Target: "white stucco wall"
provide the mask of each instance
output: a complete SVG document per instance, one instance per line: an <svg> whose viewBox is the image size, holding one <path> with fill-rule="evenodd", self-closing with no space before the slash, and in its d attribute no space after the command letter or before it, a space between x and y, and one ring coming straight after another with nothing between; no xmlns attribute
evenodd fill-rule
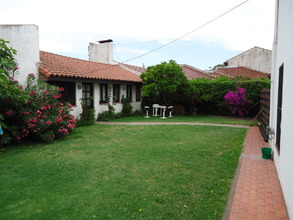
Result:
<svg viewBox="0 0 293 220"><path fill-rule="evenodd" d="M93 101L95 112L95 118L97 118L98 114L108 110L108 104L106 103L101 103L100 105L100 85L97 81L96 83L93 83ZM76 106L73 107L73 109L72 113L76 118L80 118L80 114L82 113L81 98L82 100L82 89L78 89L79 86L82 87L82 83L77 81L76 86ZM137 102L135 99L136 95L136 87L132 85L132 101L133 111L140 110L141 110L141 102ZM122 111L123 106L121 102L117 103L113 103L112 99L111 98L110 102L114 107L115 108L115 112L117 113ZM125 98L126 96L126 85L121 85L120 88L120 101L124 95ZM113 93L113 86L112 84L108 84L108 90L112 95Z"/></svg>
<svg viewBox="0 0 293 220"><path fill-rule="evenodd" d="M292 96L293 92L293 32L293 0L283 0L278 3L278 0L276 1L279 5L278 19L276 19L275 28L275 33L273 49L272 81L271 90L271 110L270 127L276 131L277 117L278 84L279 70L280 66L284 64L283 96L283 98L281 128L281 135L280 154L275 147L276 139L274 135L271 136L270 144L274 152L274 158L286 203L290 219L293 219L293 149L292 145L293 129L292 127L293 123L293 100Z"/></svg>
<svg viewBox="0 0 293 220"><path fill-rule="evenodd" d="M269 50L257 47L255 47L235 57L228 60L228 66L244 66L249 68L252 69L267 73L271 73L272 56L272 52Z"/></svg>
<svg viewBox="0 0 293 220"><path fill-rule="evenodd" d="M40 60L39 53L39 35L38 26L34 25L0 25L0 37L7 41L10 41L9 46L17 50L17 54L15 58L19 68L21 68L17 72L14 77L21 85L26 86L26 79L29 74L32 73L38 76L38 65Z"/></svg>
<svg viewBox="0 0 293 220"><path fill-rule="evenodd" d="M110 41L109 43L104 43L100 44L90 43L88 49L89 57L89 61L104 63L109 64L115 64L113 60L113 45Z"/></svg>
<svg viewBox="0 0 293 220"><path fill-rule="evenodd" d="M73 108L73 111L70 113L73 115L77 118L80 118L80 115L82 112L81 100L82 96L82 89L77 89L82 87L82 83L78 82L76 83L75 83L76 99L76 104Z"/></svg>

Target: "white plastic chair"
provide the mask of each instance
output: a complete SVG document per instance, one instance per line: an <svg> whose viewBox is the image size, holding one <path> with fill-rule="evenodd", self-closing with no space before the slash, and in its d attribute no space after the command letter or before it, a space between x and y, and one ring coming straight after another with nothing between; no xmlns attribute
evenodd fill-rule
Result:
<svg viewBox="0 0 293 220"><path fill-rule="evenodd" d="M168 109L169 113L169 117L173 117L172 115L173 109L174 111L173 106L169 106Z"/></svg>
<svg viewBox="0 0 293 220"><path fill-rule="evenodd" d="M162 109L162 115L161 119L166 119L165 114L166 108L168 107L164 106L160 106L160 109Z"/></svg>
<svg viewBox="0 0 293 220"><path fill-rule="evenodd" d="M150 118L150 116L148 114L149 110L149 106L144 106L144 110L146 111L146 116L143 118Z"/></svg>
<svg viewBox="0 0 293 220"><path fill-rule="evenodd" d="M153 116L156 117L158 116L158 110L160 106L158 105L160 104L153 104L152 108L153 106Z"/></svg>

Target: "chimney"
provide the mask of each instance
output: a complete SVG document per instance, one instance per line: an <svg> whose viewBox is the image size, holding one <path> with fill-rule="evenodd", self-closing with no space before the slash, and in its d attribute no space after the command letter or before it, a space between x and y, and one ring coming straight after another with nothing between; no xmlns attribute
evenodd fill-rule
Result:
<svg viewBox="0 0 293 220"><path fill-rule="evenodd" d="M100 44L90 43L89 44L88 50L89 54L89 60L91 61L103 63L108 64L114 64L113 57L113 46L112 42L114 42L110 39L106 40L104 40L98 41L99 43Z"/></svg>

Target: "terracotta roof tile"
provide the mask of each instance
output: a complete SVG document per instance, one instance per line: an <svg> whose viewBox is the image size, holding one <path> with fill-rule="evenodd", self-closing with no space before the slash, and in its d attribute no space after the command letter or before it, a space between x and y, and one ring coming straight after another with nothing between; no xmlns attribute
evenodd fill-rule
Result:
<svg viewBox="0 0 293 220"><path fill-rule="evenodd" d="M182 70L188 79L188 80L192 80L198 78L214 78L216 77L211 74L207 72L196 68L186 64L183 64L182 66L181 64Z"/></svg>
<svg viewBox="0 0 293 220"><path fill-rule="evenodd" d="M146 68L132 65L123 63L119 63L119 64L122 68L126 68L125 69L135 73L135 74L139 75L146 71Z"/></svg>
<svg viewBox="0 0 293 220"><path fill-rule="evenodd" d="M262 78L268 78L270 74L266 73L251 69L241 66L238 67L220 67L215 70L215 74L216 73L220 75L227 76L231 78L238 77L245 77L253 79Z"/></svg>
<svg viewBox="0 0 293 220"><path fill-rule="evenodd" d="M47 52L40 51L40 59L42 64L39 70L41 74L47 77L55 76L66 77L81 78L103 80L113 80L118 81L137 82L141 82L141 78L135 74L117 65L106 64L89 61L68 57Z"/></svg>

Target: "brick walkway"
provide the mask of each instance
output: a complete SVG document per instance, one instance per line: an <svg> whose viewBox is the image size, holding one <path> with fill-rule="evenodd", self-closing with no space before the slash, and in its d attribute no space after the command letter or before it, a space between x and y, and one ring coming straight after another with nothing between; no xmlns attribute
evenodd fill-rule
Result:
<svg viewBox="0 0 293 220"><path fill-rule="evenodd" d="M275 219L282 220L289 219L286 207L277 174L276 169L272 160L262 159L261 151L260 147L268 147L268 143L264 142L260 134L258 127L250 127L247 132L243 150L238 167L237 174L232 185L228 206L224 215L223 219L236 220L242 220L246 219L253 220L253 219L262 220L270 219L275 220Z"/></svg>

